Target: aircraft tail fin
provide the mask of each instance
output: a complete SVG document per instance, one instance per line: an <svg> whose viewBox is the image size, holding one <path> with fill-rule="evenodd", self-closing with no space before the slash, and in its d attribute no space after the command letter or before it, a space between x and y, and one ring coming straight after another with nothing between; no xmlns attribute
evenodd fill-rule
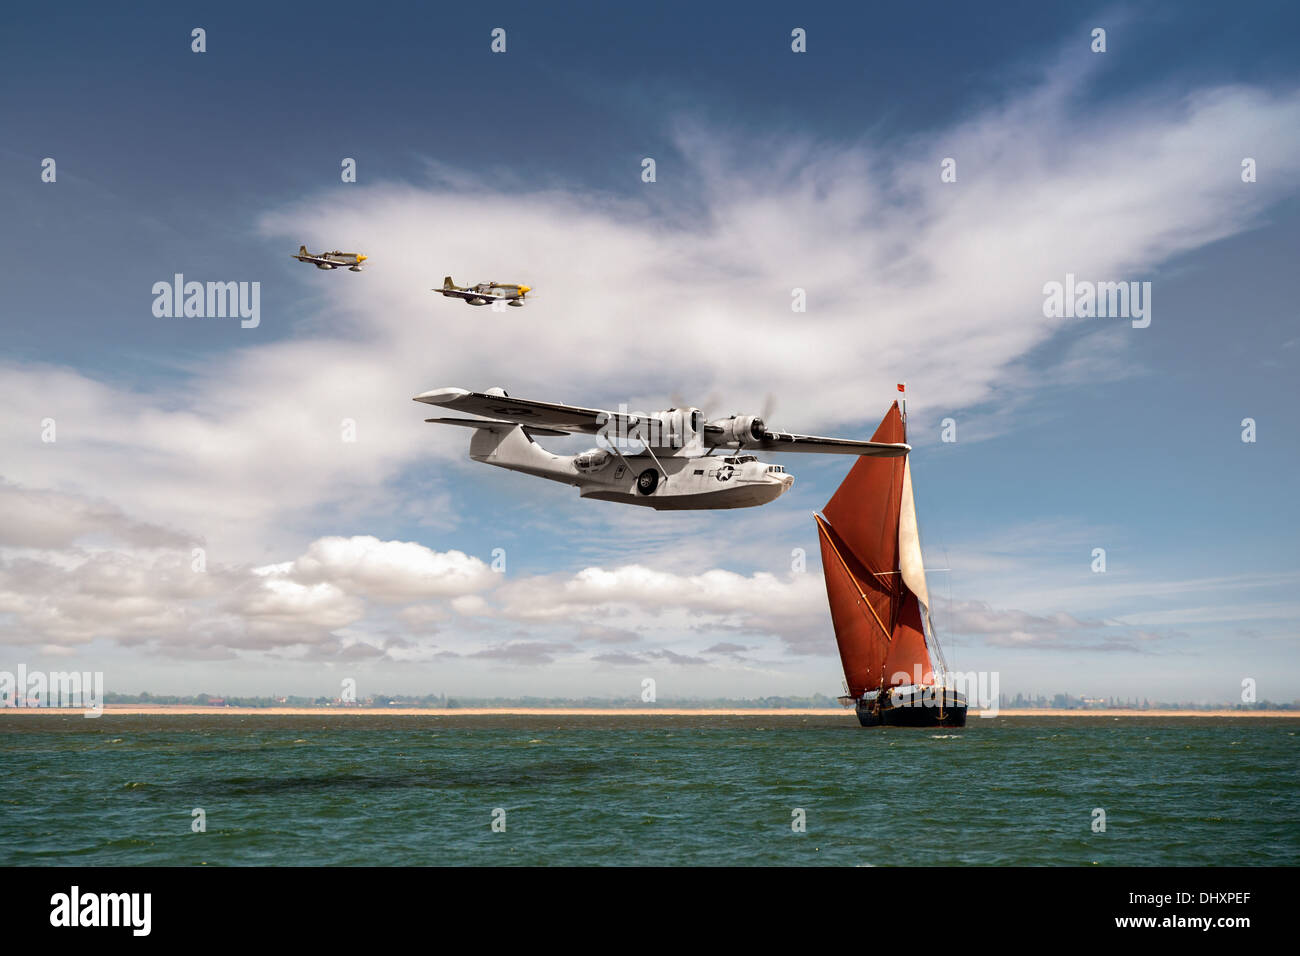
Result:
<svg viewBox="0 0 1300 956"><path fill-rule="evenodd" d="M445 276L443 285L443 289L451 289L455 288L453 280L451 276Z"/></svg>
<svg viewBox="0 0 1300 956"><path fill-rule="evenodd" d="M308 255L305 245L301 245L299 251L299 255Z"/></svg>

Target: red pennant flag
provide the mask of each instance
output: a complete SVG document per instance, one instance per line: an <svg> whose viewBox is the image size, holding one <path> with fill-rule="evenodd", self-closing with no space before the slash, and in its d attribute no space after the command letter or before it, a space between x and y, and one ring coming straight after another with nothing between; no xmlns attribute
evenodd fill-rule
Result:
<svg viewBox="0 0 1300 956"><path fill-rule="evenodd" d="M900 383L896 385L899 392L905 392L905 385L901 383Z"/></svg>

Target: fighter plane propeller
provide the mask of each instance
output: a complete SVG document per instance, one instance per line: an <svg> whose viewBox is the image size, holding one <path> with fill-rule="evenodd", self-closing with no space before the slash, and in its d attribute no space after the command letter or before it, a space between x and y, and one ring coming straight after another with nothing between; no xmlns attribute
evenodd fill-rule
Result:
<svg viewBox="0 0 1300 956"><path fill-rule="evenodd" d="M582 497L646 506L661 510L723 509L756 506L774 500L790 488L794 479L783 466L765 463L745 451L899 457L911 451L907 444L831 438L778 431L769 428L761 416L736 415L709 421L697 407L677 407L651 414L629 413L625 407L613 411L510 397L501 387L478 392L448 386L416 395L413 400L478 416L474 418L432 418L425 421L474 428L469 454L472 460L576 486ZM560 436L587 433L598 436L598 446L578 455L557 455L540 448L534 436Z"/></svg>

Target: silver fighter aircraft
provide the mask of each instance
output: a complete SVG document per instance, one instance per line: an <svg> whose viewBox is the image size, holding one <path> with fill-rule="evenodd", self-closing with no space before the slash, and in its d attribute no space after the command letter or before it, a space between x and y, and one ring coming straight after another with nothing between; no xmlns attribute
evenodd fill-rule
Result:
<svg viewBox="0 0 1300 956"><path fill-rule="evenodd" d="M291 256L301 262L308 262L323 270L330 270L340 268L346 268L350 271L357 272L363 271L361 264L369 257L359 253L347 253L339 251L325 252L318 254L312 254L308 252L305 246L300 246L299 252Z"/></svg>
<svg viewBox="0 0 1300 956"><path fill-rule="evenodd" d="M897 457L910 452L908 444L836 439L773 431L758 416L736 416L708 421L698 408L675 408L651 414L634 414L514 398L498 387L481 393L448 386L418 394L413 400L481 417L430 418L425 421L474 428L469 451L472 460L576 486L581 497L645 506L661 510L728 509L763 505L789 490L794 478L781 466L760 461L752 452L813 453ZM534 436L564 436L572 434L596 434L599 446L577 455L558 455L541 448Z"/></svg>
<svg viewBox="0 0 1300 956"><path fill-rule="evenodd" d="M491 281L464 287L457 286L451 276L446 276L442 287L434 290L439 292L445 297L460 299L470 305L481 306L501 301L512 307L522 307L525 303L525 298L532 288L526 285Z"/></svg>

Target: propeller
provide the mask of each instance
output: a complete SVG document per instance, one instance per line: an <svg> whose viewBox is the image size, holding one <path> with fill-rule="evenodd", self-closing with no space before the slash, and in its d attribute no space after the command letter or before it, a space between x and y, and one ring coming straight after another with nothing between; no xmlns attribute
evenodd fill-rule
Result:
<svg viewBox="0 0 1300 956"><path fill-rule="evenodd" d="M692 406L689 401L685 398L679 388L674 388L670 395L670 407L677 408L698 407L707 421L708 416L705 410L718 403L720 398L716 390L711 391L707 397L697 406Z"/></svg>

